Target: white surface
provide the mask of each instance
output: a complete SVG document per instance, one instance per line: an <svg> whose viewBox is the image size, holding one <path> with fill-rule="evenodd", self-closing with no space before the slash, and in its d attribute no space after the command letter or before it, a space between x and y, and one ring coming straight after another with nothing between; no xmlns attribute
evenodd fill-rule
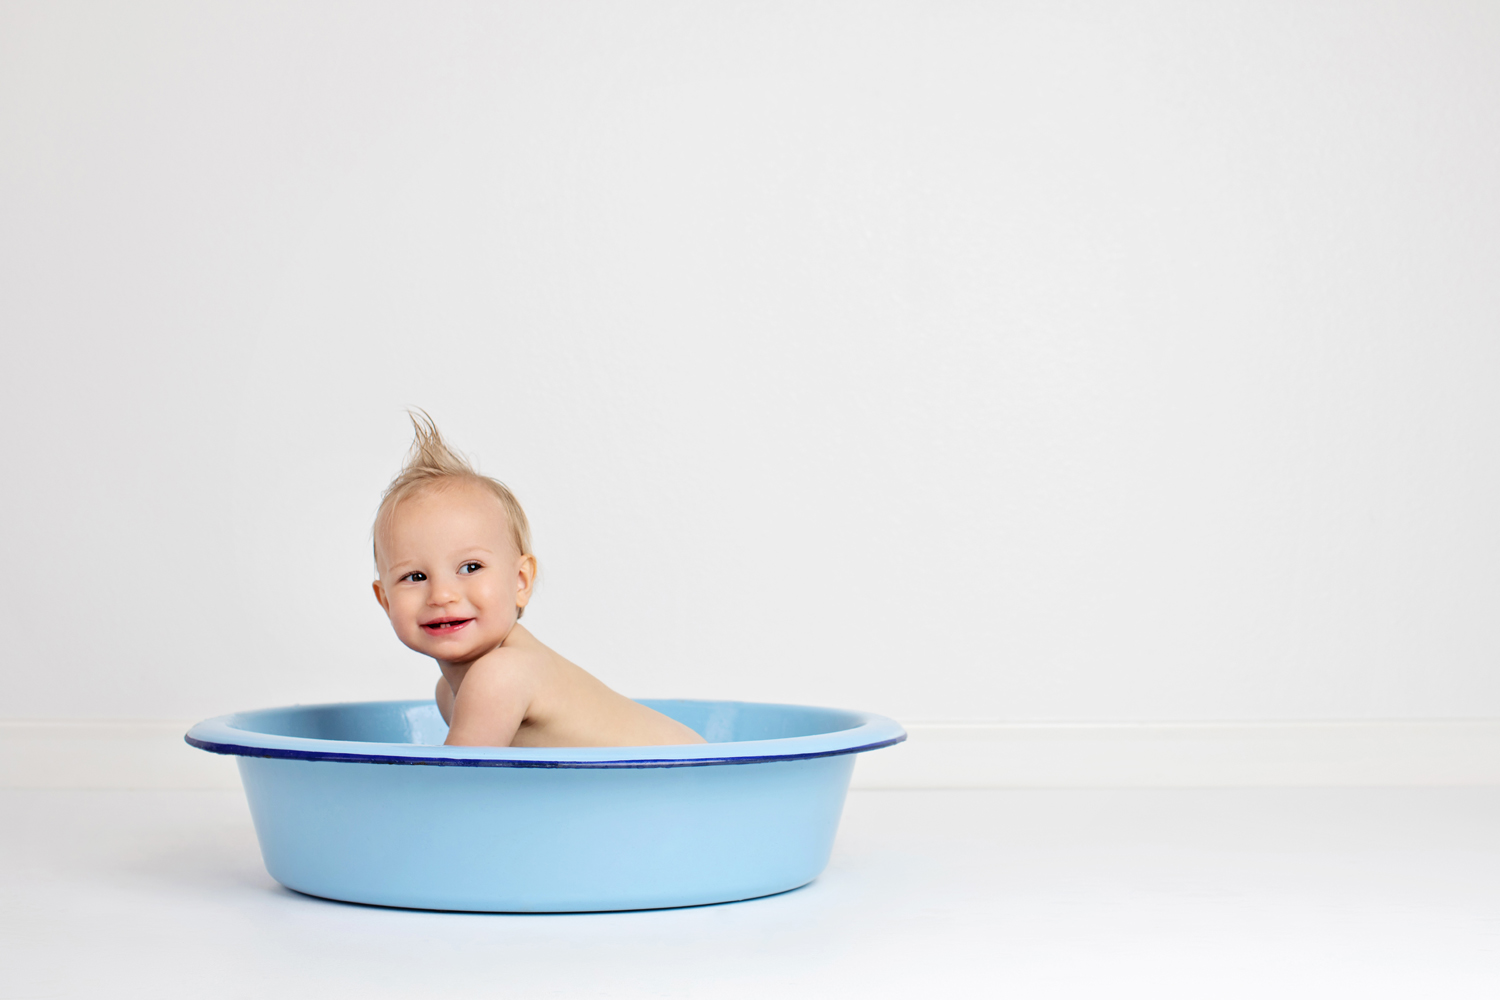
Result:
<svg viewBox="0 0 1500 1000"><path fill-rule="evenodd" d="M910 724L910 741L895 748L860 755L854 778L856 788L1180 788L1500 785L1500 720L1381 720L1367 722L1245 723L1148 723Z"/></svg>
<svg viewBox="0 0 1500 1000"><path fill-rule="evenodd" d="M853 781L855 788L1051 788L1413 786L1500 785L1500 720L1386 720L1367 722L1196 724L1001 724L907 723L907 743L860 755ZM0 723L0 788L109 789L240 788L234 759L193 749L181 740L189 722L136 722L36 721Z"/></svg>
<svg viewBox="0 0 1500 1000"><path fill-rule="evenodd" d="M1013 996L1051 998L1491 998L1500 993L1500 789L1062 792L853 792L831 867L804 890L758 901L685 910L562 916L468 915L389 910L319 901L280 889L263 873L243 800L231 792L0 792L0 988L6 998L348 997L681 998Z"/></svg>
<svg viewBox="0 0 1500 1000"><path fill-rule="evenodd" d="M427 405L456 442L517 488L536 524L543 585L527 623L621 691L842 705L929 720L1108 721L1500 717L1500 521L1500 296L1500 7L1487 0L1380 4L1031 2L609 3L7 2L0 9L0 454L11 480L0 499L1 718L194 718L271 704L424 695L434 673L397 646L369 593L368 519L408 440L399 407Z"/></svg>

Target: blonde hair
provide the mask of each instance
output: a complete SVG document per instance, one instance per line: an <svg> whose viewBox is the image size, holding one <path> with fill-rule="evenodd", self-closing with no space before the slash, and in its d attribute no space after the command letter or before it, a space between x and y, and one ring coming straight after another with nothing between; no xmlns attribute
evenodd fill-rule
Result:
<svg viewBox="0 0 1500 1000"><path fill-rule="evenodd" d="M464 484L479 486L497 498L504 509L512 540L521 556L533 556L529 524L521 505L509 488L494 478L481 474L462 456L446 444L432 419L423 409L416 408L407 411L414 428L414 440L402 469L390 483L382 495L372 529L372 541L378 546L379 533L389 522L399 504L408 499L433 491ZM518 618L525 609L518 609Z"/></svg>

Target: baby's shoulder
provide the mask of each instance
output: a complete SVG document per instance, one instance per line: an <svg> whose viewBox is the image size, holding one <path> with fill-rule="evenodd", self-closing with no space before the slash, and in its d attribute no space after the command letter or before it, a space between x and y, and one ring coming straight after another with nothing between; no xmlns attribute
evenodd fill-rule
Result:
<svg viewBox="0 0 1500 1000"><path fill-rule="evenodd" d="M547 670L546 657L537 650L500 646L470 664L463 683L467 686L472 683L479 688L531 688L541 681Z"/></svg>
<svg viewBox="0 0 1500 1000"><path fill-rule="evenodd" d="M528 673L544 668L547 662L547 651L542 649L517 646L501 645L472 663L471 670L478 668L485 672L498 673Z"/></svg>

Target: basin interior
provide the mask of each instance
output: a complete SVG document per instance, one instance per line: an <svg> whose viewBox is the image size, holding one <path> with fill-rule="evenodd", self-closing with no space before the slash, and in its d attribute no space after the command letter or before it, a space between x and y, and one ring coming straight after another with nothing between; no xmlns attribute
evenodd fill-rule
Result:
<svg viewBox="0 0 1500 1000"><path fill-rule="evenodd" d="M228 721L236 729L263 734L319 740L427 745L441 745L448 731L433 701L396 701L290 707L240 713ZM690 727L710 743L753 741L820 735L859 727L866 719L852 712L803 706L731 702L644 699L640 701Z"/></svg>

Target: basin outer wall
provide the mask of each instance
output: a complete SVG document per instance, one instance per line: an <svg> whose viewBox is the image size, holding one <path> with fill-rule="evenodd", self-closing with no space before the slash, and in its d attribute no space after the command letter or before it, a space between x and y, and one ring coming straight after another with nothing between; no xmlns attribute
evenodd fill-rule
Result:
<svg viewBox="0 0 1500 1000"><path fill-rule="evenodd" d="M737 764L625 768L467 767L367 763L240 756L239 765L267 870L279 883L298 891L335 900L411 908L497 912L562 912L659 908L741 900L794 889L815 879L828 862L853 769L855 753L813 758Z"/></svg>

